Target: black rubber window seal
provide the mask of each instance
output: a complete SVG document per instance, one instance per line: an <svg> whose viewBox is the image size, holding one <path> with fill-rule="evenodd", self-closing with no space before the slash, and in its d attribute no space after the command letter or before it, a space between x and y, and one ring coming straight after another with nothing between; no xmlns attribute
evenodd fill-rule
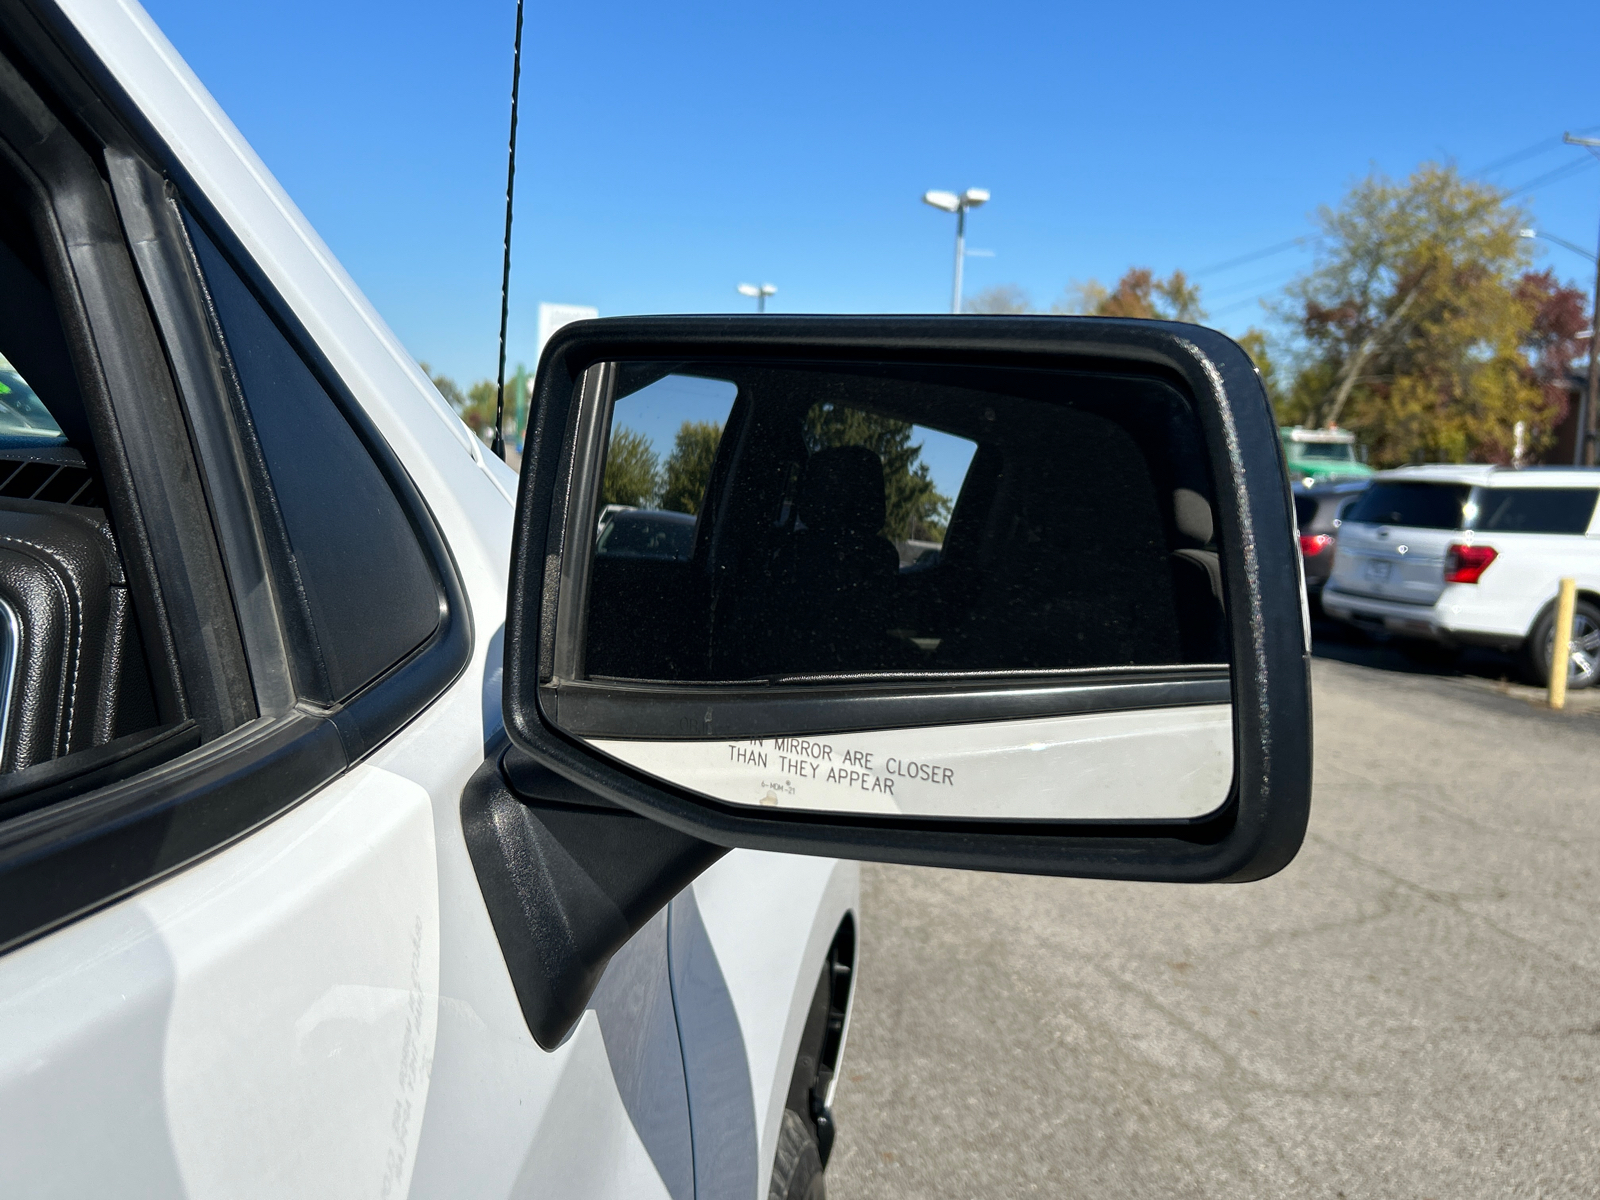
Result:
<svg viewBox="0 0 1600 1200"><path fill-rule="evenodd" d="M26 58L31 77L42 78L63 98L78 130L88 129L99 143L143 158L176 189L233 261L249 265L246 280L324 386L398 498L441 586L441 616L433 635L337 708L309 710L304 704L275 717L257 718L202 746L187 720L152 733L151 743L118 747L112 760L52 785L53 804L33 806L24 792L11 806L0 804L0 952L41 936L219 851L300 803L384 743L449 687L471 661L472 621L456 563L431 511L405 469L276 292L269 286L188 174L60 12L0 2L0 26ZM180 755L129 777L125 774L155 755Z"/></svg>

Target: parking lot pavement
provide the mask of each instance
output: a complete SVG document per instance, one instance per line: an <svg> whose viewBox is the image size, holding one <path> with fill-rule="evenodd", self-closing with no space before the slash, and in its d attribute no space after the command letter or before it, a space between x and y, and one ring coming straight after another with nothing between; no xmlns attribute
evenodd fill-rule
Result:
<svg viewBox="0 0 1600 1200"><path fill-rule="evenodd" d="M831 1197L1361 1197L1596 1196L1600 1176L1600 709L1551 713L1484 674L1457 679L1319 658L1315 663L1316 784L1310 833L1298 860L1274 879L1241 887L1130 885L884 867L865 868L860 986L836 1108L839 1134L828 1172Z"/></svg>

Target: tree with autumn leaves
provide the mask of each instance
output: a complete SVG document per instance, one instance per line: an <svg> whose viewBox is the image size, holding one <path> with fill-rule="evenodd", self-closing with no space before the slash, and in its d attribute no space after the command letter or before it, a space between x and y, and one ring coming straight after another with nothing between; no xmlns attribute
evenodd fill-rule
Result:
<svg viewBox="0 0 1600 1200"><path fill-rule="evenodd" d="M1114 288L1108 288L1095 279L1070 284L1048 311L1057 315L1091 315L1161 319L1192 323L1203 321L1206 315L1200 303L1200 289L1179 269L1163 280L1147 267L1132 267L1121 277ZM965 312L981 314L1027 314L1035 311L1027 293L1015 284L1001 284L981 291L964 303Z"/></svg>
<svg viewBox="0 0 1600 1200"><path fill-rule="evenodd" d="M1547 271L1531 270L1531 244L1520 234L1532 220L1504 191L1463 177L1453 165L1427 163L1403 181L1374 174L1354 185L1339 206L1318 211L1320 257L1271 307L1279 337L1253 328L1238 339L1259 367L1281 423L1352 428L1379 467L1427 461L1511 462L1520 421L1532 458L1550 449L1571 402L1568 381L1575 363L1588 351L1582 336L1589 327L1585 293ZM1199 287L1178 270L1163 280L1146 268L1132 268L1110 289L1094 280L1070 285L1050 312L1197 322L1205 320ZM1027 294L1013 284L978 293L966 306L973 313L1035 312Z"/></svg>
<svg viewBox="0 0 1600 1200"><path fill-rule="evenodd" d="M1559 282L1551 272L1531 272L1529 243L1519 235L1530 219L1497 188L1463 178L1452 165L1425 164L1403 182L1375 174L1354 186L1338 208L1321 210L1322 252L1314 268L1292 285L1278 311L1292 334L1288 349L1293 370L1274 395L1281 421L1311 426L1340 425L1356 431L1378 467L1425 461L1510 462L1519 421L1534 454L1551 443L1568 404L1564 382L1582 348L1576 336L1587 326L1583 293Z"/></svg>

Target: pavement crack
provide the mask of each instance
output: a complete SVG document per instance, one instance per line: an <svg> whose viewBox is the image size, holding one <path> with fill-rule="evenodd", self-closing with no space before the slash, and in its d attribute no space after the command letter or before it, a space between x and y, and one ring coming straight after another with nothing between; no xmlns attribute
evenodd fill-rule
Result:
<svg viewBox="0 0 1600 1200"><path fill-rule="evenodd" d="M1504 937L1590 976L1600 975L1600 971L1504 927L1493 919L1464 907L1458 895L1431 888L1404 877L1377 862L1341 845L1325 835L1308 832L1306 839L1342 855L1394 883L1455 912L1466 919L1486 926Z"/></svg>

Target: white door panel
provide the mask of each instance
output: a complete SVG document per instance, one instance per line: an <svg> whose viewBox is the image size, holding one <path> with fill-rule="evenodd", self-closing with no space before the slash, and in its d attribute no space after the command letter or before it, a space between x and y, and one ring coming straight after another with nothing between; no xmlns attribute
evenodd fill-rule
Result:
<svg viewBox="0 0 1600 1200"><path fill-rule="evenodd" d="M768 1178L805 1018L825 957L842 917L859 907L859 866L854 862L735 849L691 885L696 918L715 957L737 1025L726 1037L741 1040L748 1067L748 1097L753 1097L760 1181ZM692 923L679 919L684 900L673 901L675 976L679 970L683 935ZM691 1100L695 1110L696 1155L699 1159L702 1100L696 1094L691 1063ZM680 983L679 1009L689 1007ZM708 1180L701 1175L701 1196L706 1196ZM693 1050L685 1027L685 1053ZM723 1087L724 1095L737 1095L737 1088Z"/></svg>
<svg viewBox="0 0 1600 1200"><path fill-rule="evenodd" d="M419 786L368 766L356 770L238 845L134 897L0 959L0 1148L8 1195L396 1196L407 1192L434 1051L439 944L434 838L428 796Z"/></svg>
<svg viewBox="0 0 1600 1200"><path fill-rule="evenodd" d="M561 1071L549 1104L545 1107L527 1158L509 1195L530 1200L590 1200L595 1197L636 1197L640 1200L673 1200L637 1130L631 1122L615 1081L596 1014L590 1009L561 1050ZM466 1190L454 1190L453 1195L467 1195Z"/></svg>
<svg viewBox="0 0 1600 1200"><path fill-rule="evenodd" d="M487 1024L469 1002L447 995L439 1005L439 1030L429 1106L412 1185L412 1197L491 1197L569 1195L620 1197L664 1194L671 1200L694 1200L687 1100L666 960L666 912L661 912L615 955L575 1033L552 1053L534 1044L519 1013L513 1035ZM590 1133L575 1137L571 1128L571 1111L580 1111ZM609 1154L617 1161L598 1173L592 1157ZM604 1080L586 1077L597 1070Z"/></svg>

